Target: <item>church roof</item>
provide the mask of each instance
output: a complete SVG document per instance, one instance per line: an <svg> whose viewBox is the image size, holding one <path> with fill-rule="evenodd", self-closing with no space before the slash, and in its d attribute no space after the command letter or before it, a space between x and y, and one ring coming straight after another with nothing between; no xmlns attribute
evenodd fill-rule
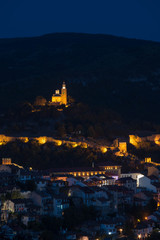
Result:
<svg viewBox="0 0 160 240"><path fill-rule="evenodd" d="M61 94L53 94L53 97L61 97Z"/></svg>

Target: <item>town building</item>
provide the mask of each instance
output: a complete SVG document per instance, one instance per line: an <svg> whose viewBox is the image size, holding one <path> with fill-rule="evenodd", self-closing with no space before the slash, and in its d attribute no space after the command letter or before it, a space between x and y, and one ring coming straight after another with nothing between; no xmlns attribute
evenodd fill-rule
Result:
<svg viewBox="0 0 160 240"><path fill-rule="evenodd" d="M123 178L126 177L130 177L135 180L137 181L137 187L140 187L145 188L149 191L155 192L157 191L155 186L151 183L151 179L140 173L125 173L121 174L122 179Z"/></svg>
<svg viewBox="0 0 160 240"><path fill-rule="evenodd" d="M134 228L134 232L135 234L137 239L146 239L153 230L153 229L152 225L147 223L148 222L143 222L145 223L139 223L135 229Z"/></svg>
<svg viewBox="0 0 160 240"><path fill-rule="evenodd" d="M27 210L27 205L29 201L28 199L13 199L11 200L7 200L3 203L3 207L2 210L6 210L13 213L16 212L26 212Z"/></svg>
<svg viewBox="0 0 160 240"><path fill-rule="evenodd" d="M104 174L108 176L112 176L116 179L118 179L119 176L120 178L121 172L121 166L119 165L107 163L102 163L104 164L99 164L98 166L94 167L87 167L63 168L58 168L52 169L51 168L50 173L52 176L63 175L72 175L76 177L87 177L91 176Z"/></svg>
<svg viewBox="0 0 160 240"><path fill-rule="evenodd" d="M127 153L127 146L128 140L123 138L117 138L113 141L115 142L113 143L115 147L119 149L120 153L124 153L123 154Z"/></svg>
<svg viewBox="0 0 160 240"><path fill-rule="evenodd" d="M40 211L41 215L52 215L53 213L53 200L52 196L48 193L44 191L34 191L33 193L32 191L32 195L31 197L35 205L39 206L41 209Z"/></svg>
<svg viewBox="0 0 160 240"><path fill-rule="evenodd" d="M69 200L67 196L60 194L56 195L54 195L53 198L53 215L56 217L62 217L65 209L69 208Z"/></svg>
<svg viewBox="0 0 160 240"><path fill-rule="evenodd" d="M134 178L128 177L124 177L126 178L121 178L116 181L116 185L121 186L123 186L129 189L134 191L135 193L136 191L137 184L136 180L132 179Z"/></svg>

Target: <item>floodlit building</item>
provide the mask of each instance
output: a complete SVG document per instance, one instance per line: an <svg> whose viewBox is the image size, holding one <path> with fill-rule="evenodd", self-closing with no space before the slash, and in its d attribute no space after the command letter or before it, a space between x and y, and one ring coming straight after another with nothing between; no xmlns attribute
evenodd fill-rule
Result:
<svg viewBox="0 0 160 240"><path fill-rule="evenodd" d="M98 166L93 168L94 167L87 167L63 168L59 168L51 169L49 173L55 176L60 175L72 175L76 177L87 177L96 175L100 174L107 174L107 175L112 177L113 176L117 180L121 173L121 167L120 165L112 164L103 164Z"/></svg>
<svg viewBox="0 0 160 240"><path fill-rule="evenodd" d="M59 91L61 90L55 90L55 93L52 95L51 104L62 105L62 104L67 105L67 90L65 82L63 82L61 92Z"/></svg>

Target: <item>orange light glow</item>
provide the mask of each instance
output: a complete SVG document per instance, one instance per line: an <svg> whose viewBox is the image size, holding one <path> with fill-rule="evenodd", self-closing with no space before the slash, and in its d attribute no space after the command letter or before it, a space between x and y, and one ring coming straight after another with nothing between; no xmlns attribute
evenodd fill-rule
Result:
<svg viewBox="0 0 160 240"><path fill-rule="evenodd" d="M106 153L107 152L107 148L105 147L101 147L101 151L102 153Z"/></svg>
<svg viewBox="0 0 160 240"><path fill-rule="evenodd" d="M151 163L151 158L145 158L145 162L147 163Z"/></svg>
<svg viewBox="0 0 160 240"><path fill-rule="evenodd" d="M29 141L28 137L20 137L19 139L25 143L27 143Z"/></svg>
<svg viewBox="0 0 160 240"><path fill-rule="evenodd" d="M82 142L81 145L82 148L87 148L88 147L87 144L88 143Z"/></svg>
<svg viewBox="0 0 160 240"><path fill-rule="evenodd" d="M47 138L44 136L42 137L40 137L36 139L39 143L40 144L45 144L47 142Z"/></svg>
<svg viewBox="0 0 160 240"><path fill-rule="evenodd" d="M79 145L75 142L74 142L72 143L71 144L72 148L74 148L78 146Z"/></svg>
<svg viewBox="0 0 160 240"><path fill-rule="evenodd" d="M62 145L62 141L60 140L56 140L55 142L57 146L61 146Z"/></svg>

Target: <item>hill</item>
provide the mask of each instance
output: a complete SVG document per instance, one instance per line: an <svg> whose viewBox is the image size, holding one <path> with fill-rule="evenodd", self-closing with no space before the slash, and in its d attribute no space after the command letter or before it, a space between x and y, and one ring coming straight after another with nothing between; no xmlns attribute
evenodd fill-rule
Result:
<svg viewBox="0 0 160 240"><path fill-rule="evenodd" d="M62 81L66 81L69 94L78 101L92 105L103 106L121 114L126 120L140 119L143 121L152 121L158 123L160 122L159 102L160 102L160 43L111 36L109 35L100 35L69 33L56 33L32 38L0 39L0 91L1 111L5 109L11 108L20 102L27 101L33 101L38 94L50 99L54 89L61 87Z"/></svg>

